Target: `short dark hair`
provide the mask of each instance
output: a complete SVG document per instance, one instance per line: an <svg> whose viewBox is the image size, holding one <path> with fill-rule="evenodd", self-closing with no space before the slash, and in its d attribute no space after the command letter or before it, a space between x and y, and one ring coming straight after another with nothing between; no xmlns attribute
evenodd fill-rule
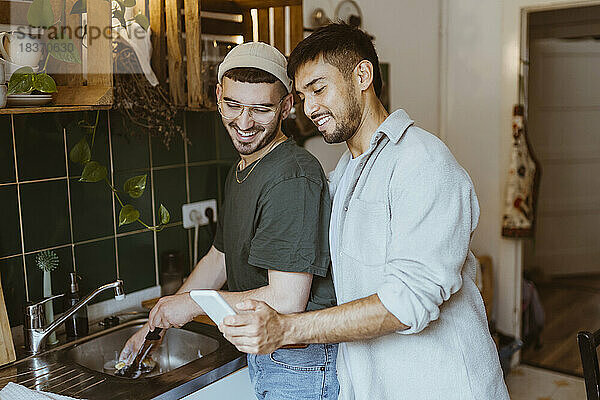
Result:
<svg viewBox="0 0 600 400"><path fill-rule="evenodd" d="M240 67L238 68L234 68L227 71L223 74L223 78L227 77L233 81L249 83L274 83L279 82L280 85L283 92L288 93L287 89L283 83L276 77L272 74L264 70L252 67Z"/></svg>
<svg viewBox="0 0 600 400"><path fill-rule="evenodd" d="M360 61L369 60L373 66L373 85L376 96L381 96L382 82L378 57L371 38L368 34L357 28L342 22L327 24L318 29L298 44L289 56L287 71L289 78L294 79L297 71L301 66L308 62L317 60L321 54L326 62L334 66L345 75L349 75Z"/></svg>

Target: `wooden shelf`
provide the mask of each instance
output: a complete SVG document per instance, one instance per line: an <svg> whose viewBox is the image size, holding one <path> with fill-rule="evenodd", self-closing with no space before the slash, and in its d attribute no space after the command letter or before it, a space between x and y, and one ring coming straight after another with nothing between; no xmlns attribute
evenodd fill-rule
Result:
<svg viewBox="0 0 600 400"><path fill-rule="evenodd" d="M23 107L9 107L0 109L0 114L28 114L37 113L60 112L85 111L94 110L106 110L111 108L112 103L113 91L112 87L104 86L82 86L78 87L58 86L58 91L53 95L53 99L51 103L43 106Z"/></svg>
<svg viewBox="0 0 600 400"><path fill-rule="evenodd" d="M40 113L63 112L87 111L96 110L107 110L112 107L109 105L101 105L79 106L75 105L69 106L59 106L47 105L49 106L33 107L9 107L0 109L0 115L7 114L27 114Z"/></svg>
<svg viewBox="0 0 600 400"><path fill-rule="evenodd" d="M53 97L53 101L51 106L108 106L112 105L113 99L113 88L110 86L103 86L97 85L95 86L81 86L77 87L69 86L58 86L58 90Z"/></svg>

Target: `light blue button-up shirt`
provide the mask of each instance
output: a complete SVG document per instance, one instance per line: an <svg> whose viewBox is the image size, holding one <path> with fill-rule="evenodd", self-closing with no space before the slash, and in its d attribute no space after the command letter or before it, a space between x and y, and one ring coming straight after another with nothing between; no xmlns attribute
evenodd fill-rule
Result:
<svg viewBox="0 0 600 400"><path fill-rule="evenodd" d="M332 269L338 304L377 294L385 307L410 329L372 340L346 343L338 358L337 366L341 389L340 399L395 399L426 400L509 399L496 351L488 329L483 302L474 281L476 260L469 249L470 239L479 219L479 207L471 180L446 147L437 137L417 127L404 111L398 110L390 115L372 136L369 149L362 156L345 185L349 189L336 193L351 157L349 150L344 154L330 177L330 189L334 202L330 243L334 261Z"/></svg>

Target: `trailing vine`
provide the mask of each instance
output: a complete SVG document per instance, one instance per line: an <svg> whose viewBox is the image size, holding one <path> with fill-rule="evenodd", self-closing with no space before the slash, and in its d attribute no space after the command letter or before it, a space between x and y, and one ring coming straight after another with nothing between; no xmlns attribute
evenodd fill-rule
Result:
<svg viewBox="0 0 600 400"><path fill-rule="evenodd" d="M100 111L97 110L95 120L91 125L87 120L81 120L76 123L78 127L86 132L84 136L77 144L73 146L69 153L69 159L75 163L81 164L83 168L79 181L84 182L92 183L104 181L116 198L121 208L119 214L119 227L128 224L138 222L146 228L153 231L161 231L170 220L170 216L169 212L163 204L160 204L159 213L159 224L154 226L149 225L140 219L140 213L138 209L132 205L124 203L120 194L126 194L134 200L142 196L146 188L147 174L135 176L126 180L122 192L112 185L108 178L107 167L96 161L92 160L92 150L94 145L96 132L99 120ZM86 137L91 136L91 147Z"/></svg>

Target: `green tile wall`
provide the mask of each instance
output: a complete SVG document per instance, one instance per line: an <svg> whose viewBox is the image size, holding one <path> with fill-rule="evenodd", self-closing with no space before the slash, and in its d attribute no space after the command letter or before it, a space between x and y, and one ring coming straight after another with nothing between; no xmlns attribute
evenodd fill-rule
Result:
<svg viewBox="0 0 600 400"><path fill-rule="evenodd" d="M117 275L115 243L114 236L107 239L79 244L74 245L76 268L79 275L87 278L81 280L79 284L81 293L88 293L97 288L100 284L113 281L117 279ZM99 301L111 298L112 294L108 291L99 295L97 299Z"/></svg>
<svg viewBox="0 0 600 400"><path fill-rule="evenodd" d="M70 242L67 184L66 180L44 181L20 185L20 190L22 217L22 225L23 231L26 236L25 245L25 251L55 247Z"/></svg>
<svg viewBox="0 0 600 400"><path fill-rule="evenodd" d="M50 118L45 114L22 114L12 117L15 132L20 132L15 136L16 144L17 163L19 174L19 181L25 181L66 176L66 168L63 136L61 127L56 118Z"/></svg>
<svg viewBox="0 0 600 400"><path fill-rule="evenodd" d="M0 184L15 181L14 168L14 158L12 138L10 134L11 130L11 121L9 117L5 116L4 118L0 118L0 132L4 133L0 135Z"/></svg>
<svg viewBox="0 0 600 400"><path fill-rule="evenodd" d="M145 136L131 137L124 135L126 122L118 112L110 111L0 116L0 209L2 213L2 228L0 232L0 274L11 326L22 324L21 307L26 300L39 300L42 296L42 272L36 267L35 258L41 250L53 249L59 255L60 265L52 274L53 293L58 294L67 290L68 272L75 271L83 277L79 287L84 295L104 283L120 278L124 280L126 291L130 292L156 286L164 253L174 251L180 254L185 271L191 268L191 234L182 227L181 206L185 203L215 198L220 202L222 182L237 155L215 112L187 112L179 116L190 142L175 137L169 150L158 139ZM126 195L121 195L123 202L134 204L141 211L141 219L151 225L161 203L169 209L172 221L159 233L150 232L137 223L120 227L116 221L120 208L105 182L91 183L78 182L83 167L68 161L68 151L86 135L91 140L90 130L86 126L94 123L98 117L91 158L107 166L109 179L119 190L127 179L135 175L148 174L146 192L138 199L131 199ZM213 239L207 226L199 231L199 252L202 256L210 247ZM60 301L55 303L55 311L60 312L64 307ZM110 298L109 294L97 300Z"/></svg>
<svg viewBox="0 0 600 400"><path fill-rule="evenodd" d="M0 229L0 257L7 256L13 254L17 254L21 252L20 226L19 222L18 203L16 185L12 185L8 186L0 186L0 204L3 210L2 225L2 229Z"/></svg>

